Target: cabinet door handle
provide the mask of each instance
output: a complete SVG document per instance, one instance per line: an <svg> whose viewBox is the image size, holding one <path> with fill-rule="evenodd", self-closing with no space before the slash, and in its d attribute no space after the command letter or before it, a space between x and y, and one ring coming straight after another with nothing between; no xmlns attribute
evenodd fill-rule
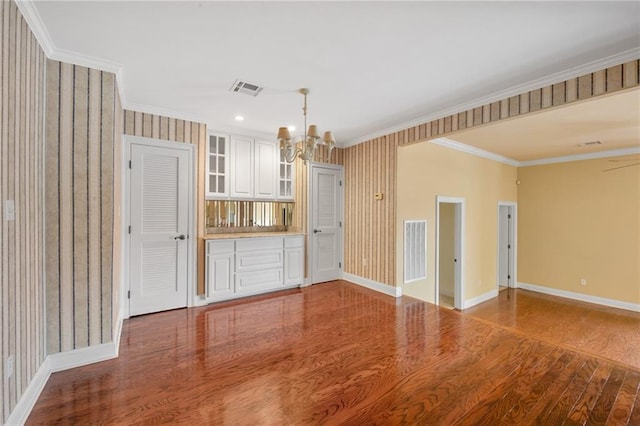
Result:
<svg viewBox="0 0 640 426"><path fill-rule="evenodd" d="M174 237L174 240L185 240L186 238L187 237L183 234L184 235L181 235Z"/></svg>
<svg viewBox="0 0 640 426"><path fill-rule="evenodd" d="M316 229L314 229L313 231L314 235L315 233L319 233L323 231Z"/></svg>

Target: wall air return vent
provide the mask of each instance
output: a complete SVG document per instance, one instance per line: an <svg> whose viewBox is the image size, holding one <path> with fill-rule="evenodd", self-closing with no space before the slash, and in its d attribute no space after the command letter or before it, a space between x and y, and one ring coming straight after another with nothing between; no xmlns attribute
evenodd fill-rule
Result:
<svg viewBox="0 0 640 426"><path fill-rule="evenodd" d="M234 82L235 83L231 86L230 91L249 95L254 96L254 97L261 93L263 87L239 79Z"/></svg>
<svg viewBox="0 0 640 426"><path fill-rule="evenodd" d="M404 282L407 283L426 278L426 220L417 220L413 221L404 221Z"/></svg>

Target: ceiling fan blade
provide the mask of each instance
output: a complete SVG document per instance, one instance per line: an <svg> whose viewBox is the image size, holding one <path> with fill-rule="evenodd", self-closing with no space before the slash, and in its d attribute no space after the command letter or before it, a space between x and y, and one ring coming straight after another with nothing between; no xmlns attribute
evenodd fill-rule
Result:
<svg viewBox="0 0 640 426"><path fill-rule="evenodd" d="M611 168L603 170L602 171L604 172L611 171L628 167L640 165L640 162L637 163L624 165L622 166Z"/></svg>
<svg viewBox="0 0 640 426"><path fill-rule="evenodd" d="M636 161L640 161L640 159L636 158L637 159L611 159L607 161L611 162L621 162Z"/></svg>

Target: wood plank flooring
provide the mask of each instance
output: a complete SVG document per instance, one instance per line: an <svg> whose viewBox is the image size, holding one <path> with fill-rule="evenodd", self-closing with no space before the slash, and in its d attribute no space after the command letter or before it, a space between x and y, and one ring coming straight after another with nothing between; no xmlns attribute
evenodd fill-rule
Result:
<svg viewBox="0 0 640 426"><path fill-rule="evenodd" d="M528 335L524 330L515 330L407 297L395 299L343 281L337 281L297 290L201 308L182 309L125 320L118 359L52 374L27 424L213 424L217 425L386 424L488 425L507 424L575 425L580 424L640 424L640 369ZM628 345L627 350L638 352L640 347Z"/></svg>

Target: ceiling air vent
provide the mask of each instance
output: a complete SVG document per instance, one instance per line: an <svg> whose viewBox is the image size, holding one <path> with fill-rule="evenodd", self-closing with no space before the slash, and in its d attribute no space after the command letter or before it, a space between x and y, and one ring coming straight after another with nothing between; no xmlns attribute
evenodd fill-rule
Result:
<svg viewBox="0 0 640 426"><path fill-rule="evenodd" d="M263 88L255 84L244 81L237 79L231 87L230 91L238 93L241 93L253 96L255 97L262 92Z"/></svg>
<svg viewBox="0 0 640 426"><path fill-rule="evenodd" d="M591 141L587 142L578 144L579 147L587 147L599 145L602 145L602 142L600 141Z"/></svg>

